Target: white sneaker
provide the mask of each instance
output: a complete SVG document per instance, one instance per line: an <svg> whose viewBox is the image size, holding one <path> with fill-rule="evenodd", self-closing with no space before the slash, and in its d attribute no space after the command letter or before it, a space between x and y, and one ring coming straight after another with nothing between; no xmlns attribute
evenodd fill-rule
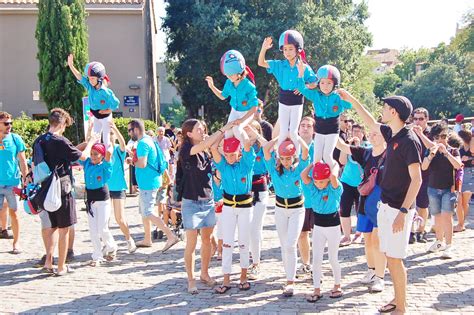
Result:
<svg viewBox="0 0 474 315"><path fill-rule="evenodd" d="M384 279L382 279L376 276L375 275L372 283L370 287L370 292L375 293L382 292L384 289Z"/></svg>
<svg viewBox="0 0 474 315"><path fill-rule="evenodd" d="M440 241L437 240L429 247L428 252L436 252L445 250L446 246Z"/></svg>
<svg viewBox="0 0 474 315"><path fill-rule="evenodd" d="M360 281L363 284L369 284L373 282L375 275L375 271L372 269L368 269L368 270L365 275Z"/></svg>
<svg viewBox="0 0 474 315"><path fill-rule="evenodd" d="M136 245L133 239L133 238L129 237L131 238L127 241L128 249L129 254L130 254L134 253L137 249Z"/></svg>
<svg viewBox="0 0 474 315"><path fill-rule="evenodd" d="M442 259L451 259L452 257L452 249L451 245L446 245L446 246L442 255L441 256Z"/></svg>

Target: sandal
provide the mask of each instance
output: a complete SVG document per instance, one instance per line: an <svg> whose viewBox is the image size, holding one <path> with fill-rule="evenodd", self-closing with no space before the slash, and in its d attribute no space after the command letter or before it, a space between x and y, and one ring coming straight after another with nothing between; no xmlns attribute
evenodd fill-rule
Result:
<svg viewBox="0 0 474 315"><path fill-rule="evenodd" d="M136 247L139 248L148 248L152 247L152 244L147 244L142 241L138 241L140 242L136 242Z"/></svg>
<svg viewBox="0 0 474 315"><path fill-rule="evenodd" d="M40 269L40 273L45 274L54 274L54 270L55 269L51 268L44 267Z"/></svg>
<svg viewBox="0 0 474 315"><path fill-rule="evenodd" d="M323 297L322 294L312 294L306 298L307 302L312 303L314 303L321 299Z"/></svg>
<svg viewBox="0 0 474 315"><path fill-rule="evenodd" d="M198 294L198 290L197 287L193 286L195 287L188 287L188 291L187 289L188 293L190 293L192 295Z"/></svg>
<svg viewBox="0 0 474 315"><path fill-rule="evenodd" d="M201 278L200 279L201 283L202 283L209 287L214 287L216 284L216 280L215 280L211 278L207 279L208 280Z"/></svg>
<svg viewBox="0 0 474 315"><path fill-rule="evenodd" d="M161 252L163 253L170 249L172 247L180 241L180 240L176 235L175 238L172 240L167 241L167 242L163 248Z"/></svg>
<svg viewBox="0 0 474 315"><path fill-rule="evenodd" d="M220 286L216 289L215 288L215 293L219 294L223 294L227 292L227 291L231 289L231 286L222 285Z"/></svg>
<svg viewBox="0 0 474 315"><path fill-rule="evenodd" d="M60 272L56 271L54 274L54 276L58 277L61 276L65 276L65 275L70 273L74 273L74 270L68 265L66 265L64 270L63 270Z"/></svg>
<svg viewBox="0 0 474 315"><path fill-rule="evenodd" d="M240 283L239 286L239 290L244 291L249 290L251 287L249 283L247 282L243 282L245 283Z"/></svg>
<svg viewBox="0 0 474 315"><path fill-rule="evenodd" d="M328 297L333 298L341 298L343 295L343 291L340 287L339 289L333 290L332 289L330 296Z"/></svg>
<svg viewBox="0 0 474 315"><path fill-rule="evenodd" d="M377 310L381 313L389 313L393 312L396 308L396 305L392 303L388 303Z"/></svg>
<svg viewBox="0 0 474 315"><path fill-rule="evenodd" d="M19 248L15 248L11 251L9 252L12 254L17 255L22 253L22 252Z"/></svg>
<svg viewBox="0 0 474 315"><path fill-rule="evenodd" d="M453 232L456 233L462 232L466 230L465 229L464 227L461 227L457 225L453 228Z"/></svg>

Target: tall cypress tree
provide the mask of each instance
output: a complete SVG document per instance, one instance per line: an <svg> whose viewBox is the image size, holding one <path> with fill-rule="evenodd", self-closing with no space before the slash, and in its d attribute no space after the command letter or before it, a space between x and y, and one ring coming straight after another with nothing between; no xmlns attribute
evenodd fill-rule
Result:
<svg viewBox="0 0 474 315"><path fill-rule="evenodd" d="M76 122L75 134L77 138L82 132L82 103L81 99L84 94L84 88L76 82L67 65L67 56L73 52L76 67L82 70L88 59L88 48L87 27L85 21L86 16L84 0L40 0L37 5L39 10L35 37L36 36L38 48L39 71L38 76L40 83L40 96L49 109L60 107L66 110L74 117Z"/></svg>

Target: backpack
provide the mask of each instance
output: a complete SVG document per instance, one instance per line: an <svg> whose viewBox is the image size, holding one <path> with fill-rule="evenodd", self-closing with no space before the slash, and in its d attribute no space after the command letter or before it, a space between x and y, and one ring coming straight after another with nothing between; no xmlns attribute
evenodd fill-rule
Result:
<svg viewBox="0 0 474 315"><path fill-rule="evenodd" d="M166 161L163 153L161 149L158 145L156 141L153 140L157 153L157 158L156 165L147 164L161 176L165 171L168 167L168 161Z"/></svg>
<svg viewBox="0 0 474 315"><path fill-rule="evenodd" d="M34 183L37 184L41 183L45 180L50 176L52 172L47 164L44 159L44 152L41 145L42 141L46 141L48 140L41 137L35 141L33 148L33 152L34 152L32 160L34 164L33 177Z"/></svg>

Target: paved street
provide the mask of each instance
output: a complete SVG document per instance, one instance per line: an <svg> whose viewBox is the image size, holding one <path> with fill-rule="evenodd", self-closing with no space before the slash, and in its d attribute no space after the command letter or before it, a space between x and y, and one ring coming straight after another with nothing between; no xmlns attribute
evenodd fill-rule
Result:
<svg viewBox="0 0 474 315"><path fill-rule="evenodd" d="M39 217L26 215L23 210L19 211L22 225L21 246L24 252L18 256L7 253L11 248L11 241L0 240L0 285L3 291L0 303L0 312L53 313L59 312L88 313L162 312L167 313L215 312L250 313L270 314L279 312L290 314L303 312L350 313L375 313L377 308L390 299L393 292L390 277L386 276L387 284L385 292L371 295L359 282L366 270L363 255L363 245L357 244L339 250L345 294L343 298L338 300L329 299L328 293L333 284L329 264L325 260L322 290L325 296L315 304L305 302L305 295L311 291L311 281L302 281L297 284L295 297L287 299L281 296L281 287L284 282L283 267L280 261L279 243L275 229L272 207L266 217L264 230L262 275L261 280L254 282L250 291L240 291L235 287L223 296L215 295L212 290L198 285L199 294L193 297L187 293L183 257L183 241L164 255L159 253L164 241L156 241L152 249L140 249L134 254L127 254L125 241L113 219L111 223L112 232L120 247L117 261L101 267L85 266L90 257L91 249L85 211L79 211L75 248L76 252L75 273L62 277L53 277L40 274L38 269L32 268L32 263L43 255ZM437 254L425 254L426 244L415 244L410 247L410 255L406 260L409 270L408 302L410 312L416 313L453 312L474 313L474 279L472 270L474 266L473 246L474 240L473 225L469 224L469 229L455 236L455 257L450 260L440 260ZM134 238L139 241L143 236L135 198L127 198L126 216L131 226ZM219 262L213 259L211 274L222 281ZM234 285L238 284L237 265L238 255L234 252ZM84 201L78 200L78 206L82 207ZM474 219L471 214L470 223Z"/></svg>

